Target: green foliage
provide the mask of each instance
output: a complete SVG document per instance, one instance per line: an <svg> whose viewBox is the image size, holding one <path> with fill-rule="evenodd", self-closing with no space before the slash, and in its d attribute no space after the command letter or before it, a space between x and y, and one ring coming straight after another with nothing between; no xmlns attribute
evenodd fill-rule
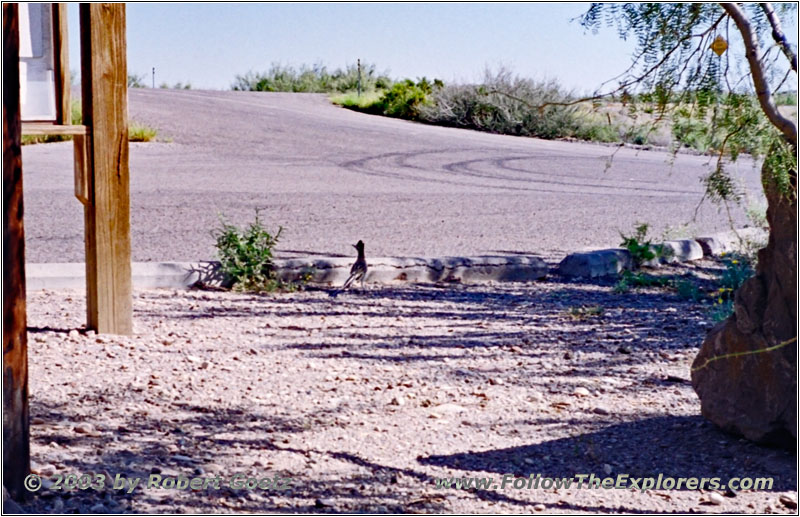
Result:
<svg viewBox="0 0 800 517"><path fill-rule="evenodd" d="M713 304L711 310L711 314L713 321L721 321L733 314L734 306L735 293L744 283L748 279L754 275L754 266L749 257L743 254L732 253L723 255L722 262L725 267L717 277L718 288L711 295L713 300Z"/></svg>
<svg viewBox="0 0 800 517"><path fill-rule="evenodd" d="M298 69L291 66L285 66L278 64L273 64L267 72L257 73L251 71L243 75L237 75L232 86L232 90L239 91L328 93L353 91L357 89L359 80L358 66L354 64L347 65L344 70L339 68L330 73L324 65L318 63L312 66L303 65ZM378 74L375 64L361 64L361 91L368 91L388 88L391 84L391 80L384 74Z"/></svg>
<svg viewBox="0 0 800 517"><path fill-rule="evenodd" d="M145 88L147 87L145 83L146 77L144 74L140 75L136 74L129 74L127 78L127 84L128 88Z"/></svg>
<svg viewBox="0 0 800 517"><path fill-rule="evenodd" d="M677 279L672 282L672 286L675 290L680 298L684 300L699 301L703 298L703 294L694 281L685 278L683 279Z"/></svg>
<svg viewBox="0 0 800 517"><path fill-rule="evenodd" d="M173 86L169 86L166 82L164 82L159 85L160 90L161 89L181 89L188 90L192 89L191 83L189 82L185 83L179 82L175 83Z"/></svg>
<svg viewBox="0 0 800 517"><path fill-rule="evenodd" d="M273 248L277 243L283 230L281 226L274 235L265 229L259 218L259 211L256 210L255 222L250 223L244 230L221 219L222 228L212 232L215 239L222 272L230 279L235 289L247 291L273 291L279 289L285 289L290 286L276 277L273 261Z"/></svg>
<svg viewBox="0 0 800 517"><path fill-rule="evenodd" d="M497 133L553 139L576 136L582 120L575 106L557 105L572 100L572 95L562 89L554 80L538 82L513 75L510 70L502 68L495 72L486 70L482 84L447 86L434 93L432 104L423 111L422 119L431 123ZM599 134L597 129L587 130L582 135Z"/></svg>
<svg viewBox="0 0 800 517"><path fill-rule="evenodd" d="M147 126L136 123L138 122L131 121L129 124L129 141L134 142L147 142L155 139L157 135L157 130Z"/></svg>
<svg viewBox="0 0 800 517"><path fill-rule="evenodd" d="M730 292L734 292L749 278L754 275L754 268L749 258L743 254L733 253L723 255L722 261L725 267L718 277L718 281L721 289L725 289Z"/></svg>
<svg viewBox="0 0 800 517"><path fill-rule="evenodd" d="M604 123L598 123L588 117L584 117L578 119L573 135L576 139L590 141L612 143L620 141L619 129L617 126Z"/></svg>
<svg viewBox="0 0 800 517"><path fill-rule="evenodd" d="M796 90L792 91L778 93L774 96L776 105L781 106L797 106L797 97L798 95Z"/></svg>
<svg viewBox="0 0 800 517"><path fill-rule="evenodd" d="M381 99L384 94L384 90L377 90L366 92L359 96L356 91L333 95L330 98L331 102L353 110L376 114L382 114L382 106Z"/></svg>
<svg viewBox="0 0 800 517"><path fill-rule="evenodd" d="M597 305L589 306L571 307L566 314L573 319L578 320L583 320L591 318L604 316L604 307Z"/></svg>
<svg viewBox="0 0 800 517"><path fill-rule="evenodd" d="M424 106L430 105L429 96L433 93L434 89L440 89L443 85L440 81L436 80L431 84L425 77L416 82L409 79L394 84L391 89L385 92L379 101L381 107L384 114L388 116L413 120L417 120Z"/></svg>
<svg viewBox="0 0 800 517"><path fill-rule="evenodd" d="M645 263L656 258L657 254L651 242L651 240L646 237L650 226L646 223L638 223L634 235L626 235L621 232L619 232L622 239L621 246L629 251L634 267L639 268Z"/></svg>
<svg viewBox="0 0 800 517"><path fill-rule="evenodd" d="M765 157L770 172L764 180L777 186L783 195L796 199L796 153L785 148L797 145L786 143L784 134L767 119L757 96L767 90L781 90L789 76L789 63L778 45L772 44L772 29L763 4L749 3L737 4L760 43L759 67L766 82L761 92L756 92L749 62L741 66L742 49L737 27L720 3L593 3L582 19L581 24L595 32L603 25L615 27L622 39L634 39L637 47L631 67L615 80L620 85L612 93L597 96L619 95L634 99L631 109L639 102L647 103L647 110L657 114L661 120L672 120L676 151L682 145L718 155L716 170L704 180L709 198L718 203L737 202L742 198L725 168L724 160L735 161L741 153L749 153L756 158ZM717 35L731 41L731 48L719 57L708 48ZM779 17L796 18L797 4L772 4ZM780 104L796 103L796 94L778 95L774 101Z"/></svg>
<svg viewBox="0 0 800 517"><path fill-rule="evenodd" d="M762 182L765 189L774 188L780 193L788 199L796 201L797 195L797 155L792 145L782 139L776 139L770 151L767 155L764 164L765 172L762 176Z"/></svg>

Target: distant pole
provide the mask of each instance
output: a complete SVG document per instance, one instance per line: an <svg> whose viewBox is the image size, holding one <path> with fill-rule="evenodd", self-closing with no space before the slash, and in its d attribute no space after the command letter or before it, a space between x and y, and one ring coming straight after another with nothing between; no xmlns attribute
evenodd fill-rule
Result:
<svg viewBox="0 0 800 517"><path fill-rule="evenodd" d="M153 66L152 71L152 88L155 89L155 69Z"/></svg>
<svg viewBox="0 0 800 517"><path fill-rule="evenodd" d="M358 97L360 97L362 92L361 75L361 70L360 57L357 61L357 65L358 75L357 85Z"/></svg>

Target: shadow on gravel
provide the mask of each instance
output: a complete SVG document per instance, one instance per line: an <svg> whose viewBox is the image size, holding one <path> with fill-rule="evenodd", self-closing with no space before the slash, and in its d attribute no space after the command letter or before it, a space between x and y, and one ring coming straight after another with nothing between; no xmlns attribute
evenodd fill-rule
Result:
<svg viewBox="0 0 800 517"><path fill-rule="evenodd" d="M122 484L115 491L107 481L104 488L44 490L22 504L25 510L36 513L151 513L145 505L167 513L269 512L334 513L405 513L419 511L445 511L444 497L427 493L434 479L413 469L384 466L350 453L289 446L287 435L336 424L336 411L327 410L290 418L257 414L242 408L213 409L203 406L176 404L171 418L152 418L143 413L133 414L123 426L108 430L101 425L87 433L76 433L73 427L85 419L67 403L52 405L35 402L31 410L41 422L33 436L33 443L52 443L86 452L65 461L57 467L56 474L90 474L94 483L96 474L141 479L140 485L128 492L129 485ZM361 467L350 475L331 480L315 479L304 474L302 467L291 471L274 469L267 465L253 465L254 452L267 452L267 457L286 453L303 462L317 460L323 457ZM199 490L143 489L153 474L163 478L179 476L221 479L219 487L211 486ZM282 490L235 488L231 481L235 473L247 478L289 478ZM223 456L230 456L239 467L221 470L216 464L223 463ZM61 512L52 509L53 497L62 498ZM102 503L104 510L91 509Z"/></svg>
<svg viewBox="0 0 800 517"><path fill-rule="evenodd" d="M571 477L577 474L592 474L600 478L609 477L604 471L604 464L612 465L612 476L625 473L634 478L647 477L718 478L721 486L733 478L773 478L773 484L767 491L786 491L795 489L797 481L794 454L785 451L767 448L724 434L699 416L664 416L611 425L596 431L528 446L419 458L421 464L454 469L497 474L497 479L508 473L518 477L528 477L532 474L550 478ZM714 444L713 449L699 449L693 444L710 444Z"/></svg>

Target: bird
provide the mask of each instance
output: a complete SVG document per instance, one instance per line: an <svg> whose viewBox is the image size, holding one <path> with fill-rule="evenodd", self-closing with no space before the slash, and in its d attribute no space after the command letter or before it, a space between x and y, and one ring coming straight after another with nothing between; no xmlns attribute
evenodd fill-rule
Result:
<svg viewBox="0 0 800 517"><path fill-rule="evenodd" d="M350 275L342 287L342 290L346 289L354 282L360 280L362 289L364 286L364 281L368 268L364 251L364 244L362 240L360 240L353 246L358 251L358 256L350 271Z"/></svg>

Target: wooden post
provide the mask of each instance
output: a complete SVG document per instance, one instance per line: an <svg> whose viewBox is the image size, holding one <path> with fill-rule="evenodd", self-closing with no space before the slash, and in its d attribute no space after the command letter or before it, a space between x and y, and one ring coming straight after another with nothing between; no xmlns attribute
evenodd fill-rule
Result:
<svg viewBox="0 0 800 517"><path fill-rule="evenodd" d="M22 482L30 469L27 351L23 207L19 70L19 19L18 4L3 3L3 172L4 180L3 295L3 484L14 499L21 499L27 495Z"/></svg>
<svg viewBox="0 0 800 517"><path fill-rule="evenodd" d="M87 300L87 327L102 333L128 334L132 333L132 307L129 182L127 108L127 81L125 23L125 4L80 4L82 92L83 122L87 127L86 166L88 201L85 205L85 225Z"/></svg>
<svg viewBox="0 0 800 517"><path fill-rule="evenodd" d="M69 68L68 49L68 36L67 3L52 4L53 38L53 45L54 61L57 111L56 125L71 125L71 80Z"/></svg>

